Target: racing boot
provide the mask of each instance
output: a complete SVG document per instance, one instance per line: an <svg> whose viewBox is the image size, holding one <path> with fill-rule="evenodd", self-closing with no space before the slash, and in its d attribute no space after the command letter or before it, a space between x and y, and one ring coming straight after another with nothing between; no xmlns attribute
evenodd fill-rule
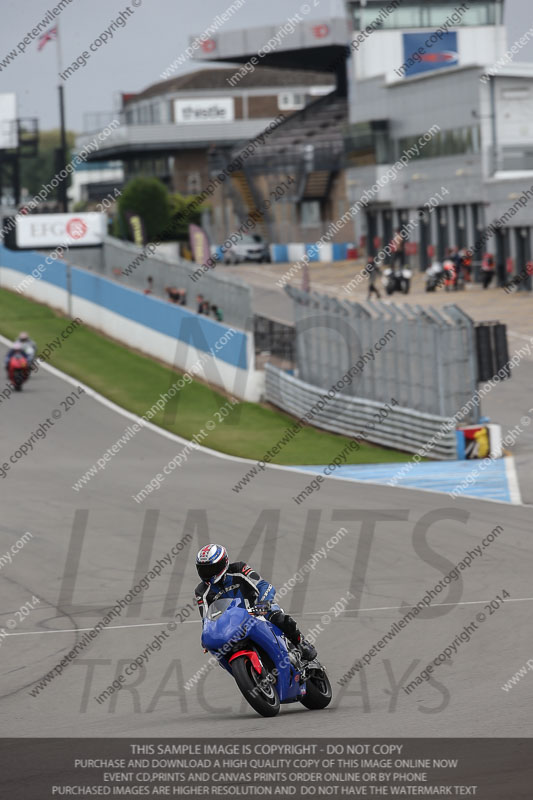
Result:
<svg viewBox="0 0 533 800"><path fill-rule="evenodd" d="M317 651L315 647L309 642L303 638L300 633L298 640L298 648L302 657L306 661L311 661L317 657Z"/></svg>
<svg viewBox="0 0 533 800"><path fill-rule="evenodd" d="M312 660L317 657L317 652L313 645L305 640L298 629L295 621L290 615L286 614L281 610L275 610L269 614L268 619L272 622L284 633L287 638L298 650L304 660Z"/></svg>

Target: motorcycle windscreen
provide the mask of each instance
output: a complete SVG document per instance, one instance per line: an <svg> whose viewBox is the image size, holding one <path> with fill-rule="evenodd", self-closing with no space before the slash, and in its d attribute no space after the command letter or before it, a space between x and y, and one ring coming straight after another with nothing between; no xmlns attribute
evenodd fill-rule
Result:
<svg viewBox="0 0 533 800"><path fill-rule="evenodd" d="M207 610L206 615L206 619L215 620L223 613L233 606L237 604L237 598L220 598L210 605Z"/></svg>

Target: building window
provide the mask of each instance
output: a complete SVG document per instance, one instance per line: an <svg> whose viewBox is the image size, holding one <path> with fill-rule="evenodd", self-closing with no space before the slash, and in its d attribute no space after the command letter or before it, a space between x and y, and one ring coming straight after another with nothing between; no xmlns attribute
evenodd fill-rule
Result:
<svg viewBox="0 0 533 800"><path fill-rule="evenodd" d="M301 93L294 93L286 92L278 96L278 106L280 110L296 110L304 108L306 104L305 99L305 94Z"/></svg>
<svg viewBox="0 0 533 800"><path fill-rule="evenodd" d="M462 10L460 16L460 20L456 19L459 15L453 17L453 13L456 9L445 3L439 3L434 6L430 6L422 8L423 14L422 19L424 27L437 27L443 24L447 18L452 17L452 27L461 26L481 26L498 24L499 18L497 11L497 2L482 2L470 6Z"/></svg>
<svg viewBox="0 0 533 800"><path fill-rule="evenodd" d="M403 2L385 14L382 2L367 2L363 4L361 0L350 3L355 31L362 31L368 26L374 30L379 29L399 29L422 28L435 29L444 24L450 17L452 22L452 29L461 26L501 25L503 16L503 3L499 0L488 0L484 2L477 2L469 6L453 16L457 9L457 0L448 0L448 2L428 2L424 3ZM392 4L388 3L387 10Z"/></svg>
<svg viewBox="0 0 533 800"><path fill-rule="evenodd" d="M435 158L453 155L476 154L480 153L480 135L479 126L467 126L458 128L437 131L430 140L419 149L419 154L414 153L411 158ZM398 156L407 151L413 146L417 147L423 134L405 137L398 140Z"/></svg>
<svg viewBox="0 0 533 800"><path fill-rule="evenodd" d="M388 164L392 159L388 120L379 120L352 124L347 127L345 133L345 149L351 165L358 166L373 164Z"/></svg>
<svg viewBox="0 0 533 800"><path fill-rule="evenodd" d="M302 201L300 208L300 218L302 227L318 227L321 223L321 210L320 201L316 200L310 201Z"/></svg>
<svg viewBox="0 0 533 800"><path fill-rule="evenodd" d="M199 194L201 191L201 177L200 172L196 171L194 172L189 172L187 175L187 190L188 194Z"/></svg>

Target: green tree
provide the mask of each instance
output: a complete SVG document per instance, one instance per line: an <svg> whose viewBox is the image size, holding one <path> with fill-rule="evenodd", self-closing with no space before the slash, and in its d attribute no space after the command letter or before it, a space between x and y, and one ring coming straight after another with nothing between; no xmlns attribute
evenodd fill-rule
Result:
<svg viewBox="0 0 533 800"><path fill-rule="evenodd" d="M176 193L169 196L171 228L173 233L167 238L182 241L189 241L189 223L200 225L202 212L207 209L207 205L201 205L193 206L197 199L196 195L183 195Z"/></svg>
<svg viewBox="0 0 533 800"><path fill-rule="evenodd" d="M138 215L143 221L146 236L148 241L152 241L162 238L163 231L169 227L170 217L169 197L167 189L160 180L150 177L137 177L129 181L122 193L118 202L118 212L115 219L114 234L119 238L132 240L132 235L128 223L128 212Z"/></svg>

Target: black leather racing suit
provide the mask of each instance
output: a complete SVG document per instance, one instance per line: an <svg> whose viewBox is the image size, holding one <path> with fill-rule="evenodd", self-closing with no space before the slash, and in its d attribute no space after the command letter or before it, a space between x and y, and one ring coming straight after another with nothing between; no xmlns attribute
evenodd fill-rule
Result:
<svg viewBox="0 0 533 800"><path fill-rule="evenodd" d="M245 562L235 562L228 565L228 570L222 579L214 585L202 582L195 588L195 597L202 619L205 610L216 600L222 597L242 597L251 606L261 602L271 604L271 609L266 616L268 620L278 627L291 643L296 646L300 643L301 635L294 619L283 611L277 604L272 604L275 594L275 588L265 580Z"/></svg>

